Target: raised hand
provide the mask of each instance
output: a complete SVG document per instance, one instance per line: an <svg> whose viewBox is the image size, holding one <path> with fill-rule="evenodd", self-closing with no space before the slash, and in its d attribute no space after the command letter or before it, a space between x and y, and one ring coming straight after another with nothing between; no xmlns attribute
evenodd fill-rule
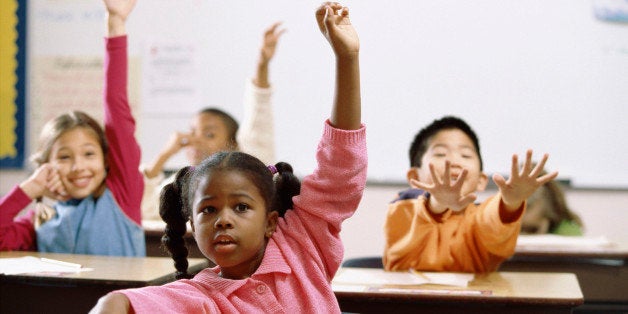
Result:
<svg viewBox="0 0 628 314"><path fill-rule="evenodd" d="M508 180L498 174L493 175L493 180L496 184L501 192L503 204L505 205L507 210L514 211L518 209L525 200L533 194L536 189L557 177L558 172L549 173L539 177L549 156L545 154L540 162L535 167L532 161L533 150L526 151L526 160L519 169L518 158L516 154L512 156L511 174Z"/></svg>
<svg viewBox="0 0 628 314"><path fill-rule="evenodd" d="M115 16L125 21L128 16L135 6L136 0L103 0L109 16Z"/></svg>
<svg viewBox="0 0 628 314"><path fill-rule="evenodd" d="M107 33L109 37L120 36L126 34L126 21L128 16L131 12L135 6L136 0L103 0L107 11Z"/></svg>
<svg viewBox="0 0 628 314"><path fill-rule="evenodd" d="M359 51L359 38L349 19L349 9L336 2L325 2L316 10L316 17L319 28L321 32L330 43L336 56L346 56L357 55Z"/></svg>
<svg viewBox="0 0 628 314"><path fill-rule="evenodd" d="M421 189L430 193L429 207L433 213L438 214L450 209L453 211L458 211L462 210L472 203L478 197L473 193L463 194L462 189L463 185L469 170L463 169L456 179L452 182L450 173L451 167L451 162L447 160L445 163L445 169L443 175L439 177L433 163L429 164L432 182L431 184L426 183L413 179L410 182L413 187Z"/></svg>
<svg viewBox="0 0 628 314"><path fill-rule="evenodd" d="M320 30L330 44L336 57L336 81L334 103L330 120L331 125L340 129L351 130L355 130L361 127L361 103L359 57L359 41L358 36L349 19L349 13L348 9L335 2L325 2L316 11L315 17Z"/></svg>
<svg viewBox="0 0 628 314"><path fill-rule="evenodd" d="M257 87L266 88L270 87L269 78L269 64L274 56L279 38L287 30L283 29L280 29L281 22L276 22L264 31L262 46L260 50L260 56L258 61L256 74L252 81Z"/></svg>
<svg viewBox="0 0 628 314"><path fill-rule="evenodd" d="M277 44L281 35L286 32L286 28L279 28L282 22L277 22L272 25L266 29L264 33L262 46L260 52L260 62L264 63L268 63L273 57L275 53Z"/></svg>

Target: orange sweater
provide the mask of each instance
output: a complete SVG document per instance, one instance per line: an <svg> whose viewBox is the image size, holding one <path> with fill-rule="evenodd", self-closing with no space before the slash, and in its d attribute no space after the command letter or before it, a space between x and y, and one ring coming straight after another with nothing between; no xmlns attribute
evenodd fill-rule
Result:
<svg viewBox="0 0 628 314"><path fill-rule="evenodd" d="M455 213L449 210L439 215L432 214L426 207L428 199L423 195L413 199L400 200L390 204L384 229L386 240L383 262L386 270L400 270L415 269L425 271L443 271L480 273L495 271L502 262L513 254L519 232L525 204L517 212L510 214L500 208L501 198L498 194L478 205L472 204L462 211Z"/></svg>

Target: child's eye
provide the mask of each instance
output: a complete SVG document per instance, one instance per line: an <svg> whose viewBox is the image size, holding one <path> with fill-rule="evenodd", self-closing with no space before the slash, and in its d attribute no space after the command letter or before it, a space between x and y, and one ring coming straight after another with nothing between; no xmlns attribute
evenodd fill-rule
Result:
<svg viewBox="0 0 628 314"><path fill-rule="evenodd" d="M85 156L91 157L96 155L96 153L92 151L89 151L85 153Z"/></svg>
<svg viewBox="0 0 628 314"><path fill-rule="evenodd" d="M200 210L201 213L208 214L214 213L216 212L216 208L212 206L205 206L207 207L202 207Z"/></svg>
<svg viewBox="0 0 628 314"><path fill-rule="evenodd" d="M57 158L59 160L69 160L70 158L70 156L68 155L58 155Z"/></svg>
<svg viewBox="0 0 628 314"><path fill-rule="evenodd" d="M444 157L447 155L444 153L434 153L434 157Z"/></svg>
<svg viewBox="0 0 628 314"><path fill-rule="evenodd" d="M209 139L212 139L216 136L212 133L207 133L206 132L205 137Z"/></svg>
<svg viewBox="0 0 628 314"><path fill-rule="evenodd" d="M468 159L472 158L472 155L464 155L463 153L462 157L466 159Z"/></svg>
<svg viewBox="0 0 628 314"><path fill-rule="evenodd" d="M244 203L240 203L235 206L235 211L240 212L244 212L249 209L249 207L248 205Z"/></svg>

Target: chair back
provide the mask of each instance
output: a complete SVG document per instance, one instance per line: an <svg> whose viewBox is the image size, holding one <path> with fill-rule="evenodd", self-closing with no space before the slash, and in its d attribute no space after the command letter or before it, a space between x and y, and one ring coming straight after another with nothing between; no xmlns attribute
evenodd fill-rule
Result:
<svg viewBox="0 0 628 314"><path fill-rule="evenodd" d="M377 268L383 268L383 262L381 256L373 256L371 257L363 257L347 259L342 263L342 267Z"/></svg>

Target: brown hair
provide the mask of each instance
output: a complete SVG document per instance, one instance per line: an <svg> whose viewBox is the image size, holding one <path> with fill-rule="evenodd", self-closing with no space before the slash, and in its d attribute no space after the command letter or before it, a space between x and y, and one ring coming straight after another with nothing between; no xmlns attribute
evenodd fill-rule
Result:
<svg viewBox="0 0 628 314"><path fill-rule="evenodd" d="M49 161L51 151L52 147L59 137L68 131L77 128L84 128L93 132L97 138L106 161L108 154L108 146L103 129L97 121L87 114L81 111L70 111L70 112L60 115L46 123L43 128L40 134L38 148L36 152L30 157L31 161L37 164L38 166Z"/></svg>
<svg viewBox="0 0 628 314"><path fill-rule="evenodd" d="M563 190L559 182L553 179L537 189L528 199L527 207L540 206L543 211L543 216L548 219L550 224L548 232L552 232L563 220L569 220L576 224L582 228L584 227L582 221L579 216L570 210L567 203ZM541 176L547 173L543 170L540 176Z"/></svg>

